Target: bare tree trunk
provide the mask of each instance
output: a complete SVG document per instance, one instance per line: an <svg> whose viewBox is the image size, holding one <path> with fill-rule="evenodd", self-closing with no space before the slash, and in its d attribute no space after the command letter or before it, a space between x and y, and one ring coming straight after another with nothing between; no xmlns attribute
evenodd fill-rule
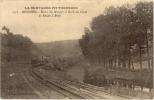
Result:
<svg viewBox="0 0 154 100"><path fill-rule="evenodd" d="M139 49L140 57L140 68L142 71L142 56L141 47L139 47L140 51Z"/></svg>
<svg viewBox="0 0 154 100"><path fill-rule="evenodd" d="M117 69L119 69L119 58L117 56Z"/></svg>
<svg viewBox="0 0 154 100"><path fill-rule="evenodd" d="M119 58L118 60L118 67L120 70L121 67L121 63Z"/></svg>
<svg viewBox="0 0 154 100"><path fill-rule="evenodd" d="M153 70L153 55L152 57L151 65L152 67L152 72ZM153 54L153 53L152 52L152 54Z"/></svg>
<svg viewBox="0 0 154 100"><path fill-rule="evenodd" d="M111 70L111 60L109 58L109 67Z"/></svg>
<svg viewBox="0 0 154 100"><path fill-rule="evenodd" d="M111 58L111 69L113 69L113 58Z"/></svg>
<svg viewBox="0 0 154 100"><path fill-rule="evenodd" d="M134 65L132 60L131 59L132 70L134 70Z"/></svg>
<svg viewBox="0 0 154 100"><path fill-rule="evenodd" d="M115 55L114 67L116 70L117 68L117 57Z"/></svg>
<svg viewBox="0 0 154 100"><path fill-rule="evenodd" d="M131 70L131 52L129 52L129 56L128 63L128 69Z"/></svg>
<svg viewBox="0 0 154 100"><path fill-rule="evenodd" d="M108 57L107 64L107 68L109 68L109 59Z"/></svg>
<svg viewBox="0 0 154 100"><path fill-rule="evenodd" d="M132 69L131 68L131 59L129 57L128 66L128 70Z"/></svg>
<svg viewBox="0 0 154 100"><path fill-rule="evenodd" d="M147 35L149 34L146 34L146 41L147 53L147 57L148 61L147 59L148 63L148 67L150 71L150 63L149 50L149 45L148 40L148 36Z"/></svg>
<svg viewBox="0 0 154 100"><path fill-rule="evenodd" d="M105 59L103 59L103 65L105 68Z"/></svg>
<svg viewBox="0 0 154 100"><path fill-rule="evenodd" d="M122 67L125 71L126 67L126 61L123 60L122 65Z"/></svg>
<svg viewBox="0 0 154 100"><path fill-rule="evenodd" d="M111 69L111 61L109 57L109 69Z"/></svg>
<svg viewBox="0 0 154 100"><path fill-rule="evenodd" d="M106 60L104 58L104 64L106 69Z"/></svg>
<svg viewBox="0 0 154 100"><path fill-rule="evenodd" d="M147 57L148 61L147 59L148 63L148 67L150 71L150 60L149 53L149 49L148 40L147 42Z"/></svg>

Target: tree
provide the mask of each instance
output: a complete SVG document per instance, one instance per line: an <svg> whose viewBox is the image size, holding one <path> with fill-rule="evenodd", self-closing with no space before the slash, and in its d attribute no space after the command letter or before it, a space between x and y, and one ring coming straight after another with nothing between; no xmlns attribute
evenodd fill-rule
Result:
<svg viewBox="0 0 154 100"><path fill-rule="evenodd" d="M16 60L13 58L29 59L32 55L32 49L37 50L37 48L31 40L27 37L25 37L21 35L15 34L11 32L10 32L9 28L8 28L5 26L1 29L7 32L5 33L1 33L2 39L2 56L3 60L11 61L12 60Z"/></svg>
<svg viewBox="0 0 154 100"><path fill-rule="evenodd" d="M103 66L106 67L111 68L115 68L117 69L119 67L125 69L129 69L129 70L134 67L133 66L134 57L140 55L139 59L140 65L141 70L142 68L142 63L143 59L142 55L144 54L143 50L145 50L144 45L146 45L147 51L146 49L147 59L149 68L150 70L150 62L149 58L150 58L149 50L149 46L151 42L152 38L152 3L150 2L140 2L133 8L132 8L128 5L115 8L116 7L110 7L106 9L105 13L98 16L92 19L91 26L91 32L90 30L86 28L85 34L81 40L80 38L80 46L83 52L87 59L92 59L93 57L93 61L97 59L99 63L103 62Z"/></svg>
<svg viewBox="0 0 154 100"><path fill-rule="evenodd" d="M138 45L139 44L142 45L146 45L147 51L147 56L148 66L150 70L150 58L149 54L150 56L149 51L149 43L150 41L151 43L150 38L152 38L152 33L153 33L152 29L153 25L153 20L152 22L153 18L153 3L151 2L142 2L138 3L134 9L136 10L137 22L138 26L137 28L142 35L141 39L143 40L139 41ZM144 42L140 42L142 41L144 41ZM140 34L139 36L141 36Z"/></svg>

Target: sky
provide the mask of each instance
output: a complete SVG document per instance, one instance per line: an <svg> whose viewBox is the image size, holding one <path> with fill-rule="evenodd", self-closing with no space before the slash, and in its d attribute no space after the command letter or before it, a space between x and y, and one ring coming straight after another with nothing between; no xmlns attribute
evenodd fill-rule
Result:
<svg viewBox="0 0 154 100"><path fill-rule="evenodd" d="M10 31L16 34L21 34L24 36L28 36L35 43L56 41L67 40L77 39L81 38L84 33L84 27L89 27L90 21L91 23L92 18L104 13L105 8L111 6L120 6L127 3L132 4L134 4L139 1L152 1L150 0L64 0L44 0L46 1L40 0L41 1L35 0L32 1L28 0L26 1L22 0L7 0L3 1L0 1L0 31L4 32L1 29L4 25L10 29ZM65 6L78 7L78 11L79 10L87 11L87 13L77 14L61 14L61 17L40 17L39 18L37 14L29 14L13 13L13 12L18 10L19 12L25 9L23 8L29 6L29 7L34 6L38 6L42 7L47 6L47 7L58 6Z"/></svg>

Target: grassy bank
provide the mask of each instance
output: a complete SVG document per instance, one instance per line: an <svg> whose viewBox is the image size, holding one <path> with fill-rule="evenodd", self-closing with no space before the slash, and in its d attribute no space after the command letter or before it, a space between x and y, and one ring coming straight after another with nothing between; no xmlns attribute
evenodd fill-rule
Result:
<svg viewBox="0 0 154 100"><path fill-rule="evenodd" d="M16 61L13 61L9 62L2 62L1 73L1 97L6 99L10 99L14 98L15 99L20 99L18 98L23 99L34 98L38 97L36 95L28 85L23 78L23 74L25 70L27 70L30 66L30 64L23 61L22 62Z"/></svg>

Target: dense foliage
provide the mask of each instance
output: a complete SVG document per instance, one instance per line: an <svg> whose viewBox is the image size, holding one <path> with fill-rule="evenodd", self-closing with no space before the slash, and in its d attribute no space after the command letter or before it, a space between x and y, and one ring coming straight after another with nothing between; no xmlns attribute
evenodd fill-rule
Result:
<svg viewBox="0 0 154 100"><path fill-rule="evenodd" d="M22 60L31 60L32 53L32 49L36 48L36 47L33 43L28 37L17 34L13 34L8 28L4 26L2 29L7 32L3 33L1 33L1 47L2 47L1 51L2 57L2 61L8 61L15 60L19 61Z"/></svg>
<svg viewBox="0 0 154 100"><path fill-rule="evenodd" d="M96 63L102 64L104 67L114 69L134 69L133 64L133 62L138 62L140 63L140 67L142 70L142 62L147 60L148 64L148 68L152 70L152 37L153 33L152 29L153 25L153 2L139 2L134 7L131 5L126 5L119 7L110 7L106 9L105 13L98 16L92 19L91 25L91 29L85 28L85 34L79 42L80 42L80 46L85 57L87 59L91 62Z"/></svg>

